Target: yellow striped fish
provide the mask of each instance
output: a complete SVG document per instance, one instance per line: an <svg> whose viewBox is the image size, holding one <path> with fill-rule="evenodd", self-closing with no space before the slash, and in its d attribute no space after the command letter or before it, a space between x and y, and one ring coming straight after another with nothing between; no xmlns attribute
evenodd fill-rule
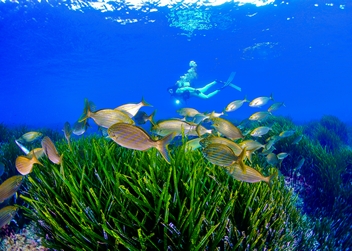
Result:
<svg viewBox="0 0 352 251"><path fill-rule="evenodd" d="M41 142L42 147L45 154L49 159L52 162L56 164L60 164L62 161L62 159L59 154L54 144L49 137L47 137L47 136L43 138Z"/></svg>
<svg viewBox="0 0 352 251"><path fill-rule="evenodd" d="M34 141L38 139L43 136L43 134L39 132L33 131L29 131L31 132L28 132L24 134L18 139L16 140L23 143L25 142L29 143Z"/></svg>
<svg viewBox="0 0 352 251"><path fill-rule="evenodd" d="M209 161L213 164L221 166L229 166L234 164L237 160L238 159L231 148L225 145L216 143L214 144L210 144L206 146L203 150L203 156Z"/></svg>
<svg viewBox="0 0 352 251"><path fill-rule="evenodd" d="M234 179L247 182L250 183L254 183L262 181L266 182L269 186L271 189L271 182L273 178L277 176L277 172L271 175L266 177L261 174L260 172L253 168L249 166L245 165L244 161L243 163L244 154L241 154L237 162L233 165L224 168L226 169L226 170ZM245 174L242 170L242 166L244 166L246 171ZM246 149L242 150L245 151Z"/></svg>
<svg viewBox="0 0 352 251"><path fill-rule="evenodd" d="M13 176L4 181L0 186L0 203L1 203L7 199L14 195L21 185L24 177L21 175L15 175L17 176Z"/></svg>
<svg viewBox="0 0 352 251"><path fill-rule="evenodd" d="M170 158L169 153L167 149L167 146L175 136L177 133L172 133L166 136L160 140L153 140L147 132L141 128L137 126L129 124L123 123L116 123L108 129L108 134L110 138L118 144L124 147L131 149L144 151L149 149L153 147L157 149L162 155L167 162L170 163Z"/></svg>
<svg viewBox="0 0 352 251"><path fill-rule="evenodd" d="M201 146L205 147L211 144L222 144L227 146L231 148L237 157L242 151L242 148L236 143L230 140L225 138L212 135L205 138L200 141Z"/></svg>
<svg viewBox="0 0 352 251"><path fill-rule="evenodd" d="M88 104L87 112L85 117L79 120L79 122L81 122L89 118L92 118L95 122L98 125L104 128L108 128L114 124L117 123L123 123L134 124L134 121L130 118L128 114L123 111L119 110L111 109L103 109L92 112Z"/></svg>
<svg viewBox="0 0 352 251"><path fill-rule="evenodd" d="M228 173L235 179L240 181L244 181L250 183L254 183L262 181L266 182L269 186L270 188L271 186L271 182L273 178L277 176L277 172L269 176L264 176L259 172L253 168L248 166L246 166L246 173L243 173L238 163L237 163L233 165L225 168Z"/></svg>
<svg viewBox="0 0 352 251"><path fill-rule="evenodd" d="M17 207L13 206L7 206L0 209L0 228L1 228L9 223L15 215L17 211Z"/></svg>

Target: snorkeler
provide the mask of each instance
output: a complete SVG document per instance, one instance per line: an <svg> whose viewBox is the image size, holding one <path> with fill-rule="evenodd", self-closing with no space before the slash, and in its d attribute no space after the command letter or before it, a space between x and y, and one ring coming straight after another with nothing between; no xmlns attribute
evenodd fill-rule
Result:
<svg viewBox="0 0 352 251"><path fill-rule="evenodd" d="M228 86L234 84L231 84L231 81L224 82L220 81L214 81L208 84L201 88L194 88L190 86L191 81L197 77L196 69L197 65L195 61L190 61L189 65L191 67L190 68L187 72L187 73L180 77L180 81L179 79L174 86L168 88L168 92L172 95L181 97L185 100L186 100L192 96L198 97L203 99L207 99L212 97L218 93L224 88ZM223 86L212 92L207 94L204 92L206 92L212 87L218 83L223 84Z"/></svg>

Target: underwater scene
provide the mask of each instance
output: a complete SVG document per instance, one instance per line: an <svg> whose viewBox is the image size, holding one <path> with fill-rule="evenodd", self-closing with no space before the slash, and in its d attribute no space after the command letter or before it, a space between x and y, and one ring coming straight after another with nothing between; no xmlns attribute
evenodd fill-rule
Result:
<svg viewBox="0 0 352 251"><path fill-rule="evenodd" d="M210 250L259 251L352 250L352 70L352 2L344 0L293 0L286 1L264 0L93 0L0 0L0 244L0 250L87 250Z"/></svg>

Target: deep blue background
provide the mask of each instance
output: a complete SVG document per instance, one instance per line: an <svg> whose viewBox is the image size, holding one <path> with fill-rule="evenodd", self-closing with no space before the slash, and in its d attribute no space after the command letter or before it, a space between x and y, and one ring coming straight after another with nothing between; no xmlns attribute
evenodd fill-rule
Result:
<svg viewBox="0 0 352 251"><path fill-rule="evenodd" d="M60 5L43 3L30 4L0 3L0 105L0 122L13 125L24 124L35 126L50 126L61 129L65 121L74 122L81 114L85 97L94 102L98 108L112 108L127 103L138 103L143 97L155 107L142 109L149 113L157 109L156 119L175 117L177 108L166 91L167 87L174 84L188 69L189 60L195 60L198 65L198 79L192 84L197 88L215 79L226 80L232 70L237 72L234 83L242 87L242 93L229 87L210 100L190 99L185 106L196 108L200 111L221 111L229 102L246 97L251 98L273 94L276 101L285 102L286 106L275 114L289 116L298 123L320 118L324 114L334 115L346 122L352 122L352 107L351 103L352 89L352 4L345 1L328 1L334 6L326 5L324 1L308 1L304 0L260 7L248 4L240 7L231 4L210 8L217 16L219 12L229 14L234 20L227 30L214 29L195 31L191 38L181 35L182 30L170 26L166 16L171 10L161 7L158 12L148 14L135 11L107 13L86 9L82 12L70 10L65 4ZM157 21L152 23L140 22L124 25L108 20L107 16L136 18L144 20L146 16ZM259 109L246 107L232 113L229 117L241 119L248 117ZM278 43L274 48L261 47L251 55L244 53L245 48L264 42ZM249 56L255 57L250 61Z"/></svg>

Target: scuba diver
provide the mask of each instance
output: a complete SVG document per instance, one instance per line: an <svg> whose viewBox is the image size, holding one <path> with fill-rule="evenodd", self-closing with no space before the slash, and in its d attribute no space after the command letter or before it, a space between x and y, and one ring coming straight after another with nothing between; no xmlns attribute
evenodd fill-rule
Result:
<svg viewBox="0 0 352 251"><path fill-rule="evenodd" d="M195 61L190 61L189 65L190 69L177 81L175 85L168 88L168 92L173 96L180 97L185 101L192 96L198 97L203 99L207 99L212 97L218 93L223 89L228 86L235 88L241 92L241 88L238 87L231 83L235 75L235 72L232 72L227 82L219 81L214 81L208 84L201 88L195 88L190 86L190 82L197 77L196 69L197 65ZM207 90L219 83L224 85L221 87L210 93L206 94Z"/></svg>

